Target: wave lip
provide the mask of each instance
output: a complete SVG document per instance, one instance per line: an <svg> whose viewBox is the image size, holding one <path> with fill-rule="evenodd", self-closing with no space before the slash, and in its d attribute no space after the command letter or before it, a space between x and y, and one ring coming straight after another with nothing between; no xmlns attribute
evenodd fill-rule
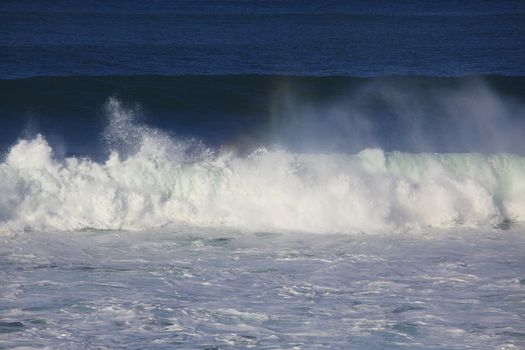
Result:
<svg viewBox="0 0 525 350"><path fill-rule="evenodd" d="M0 224L2 231L33 230L125 229L136 230L154 228L174 224L235 227L245 229L293 230L317 232L384 232L392 230L415 230L428 227L444 227L493 225L510 220L520 222L525 219L525 158L509 154L486 155L478 154L445 154L386 152L380 149L367 149L353 155L339 154L302 154L279 150L260 149L247 156L241 157L227 151L215 152L200 150L199 156L187 157L187 145L145 131L139 147L126 157L114 150L105 162L98 163L88 158L67 158L61 161L53 157L53 150L42 136L20 141L12 147L0 168Z"/></svg>

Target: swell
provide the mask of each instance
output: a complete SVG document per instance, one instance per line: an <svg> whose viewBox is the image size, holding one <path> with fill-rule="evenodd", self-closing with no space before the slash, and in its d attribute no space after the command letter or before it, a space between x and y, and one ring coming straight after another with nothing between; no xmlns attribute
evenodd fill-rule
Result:
<svg viewBox="0 0 525 350"><path fill-rule="evenodd" d="M330 76L319 77L311 76L236 75L199 75L169 76L138 75L134 76L80 76L40 77L0 80L0 114L10 111L73 112L84 112L96 110L110 95L126 101L137 101L151 110L171 110L183 112L199 112L204 111L246 113L267 112L271 101L276 95L285 91L303 96L313 103L320 103L351 95L369 87L380 86L395 90L415 91L458 90L466 86L475 86L481 82L498 94L511 97L521 101L525 100L525 76L476 76L454 77L406 76L368 77Z"/></svg>
<svg viewBox="0 0 525 350"><path fill-rule="evenodd" d="M344 93L364 86L371 83L378 83L406 88L411 87L422 89L448 89L460 87L473 82L483 81L496 92L517 97L525 98L525 76L484 75L439 77L435 76L388 76L368 77L346 76L305 76L271 75L180 75L176 76L154 75L130 75L80 76L45 76L16 79L0 79L0 89L3 106L18 106L32 101L41 106L45 103L53 104L68 101L72 102L98 98L103 100L112 95L137 98L155 104L169 106L193 106L192 102L185 103L186 97L197 98L217 103L226 97L228 99L221 106L228 106L229 97L235 97L237 103L239 97L260 96L272 95L277 88L285 84L306 93L310 93L312 98L322 98Z"/></svg>

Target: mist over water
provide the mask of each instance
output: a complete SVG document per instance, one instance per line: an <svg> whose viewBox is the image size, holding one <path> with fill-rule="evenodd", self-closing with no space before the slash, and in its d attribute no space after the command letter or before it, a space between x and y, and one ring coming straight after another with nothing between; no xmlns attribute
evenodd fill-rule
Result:
<svg viewBox="0 0 525 350"><path fill-rule="evenodd" d="M436 81L414 78L383 78L370 80L356 86L343 87L336 93L329 93L303 86L299 83L291 81L283 84L276 90L272 103L272 134L275 142L295 149L310 152L358 152L366 148L378 148L411 152L470 152L493 153L505 152L523 154L525 150L525 105L522 99L511 95L505 95L495 90L483 78L468 78L458 82Z"/></svg>

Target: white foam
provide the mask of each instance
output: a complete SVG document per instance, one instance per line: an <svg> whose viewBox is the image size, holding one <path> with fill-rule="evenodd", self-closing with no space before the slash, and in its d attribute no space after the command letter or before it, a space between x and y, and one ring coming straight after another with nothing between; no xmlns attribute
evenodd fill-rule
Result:
<svg viewBox="0 0 525 350"><path fill-rule="evenodd" d="M29 140L21 140L11 148L4 162L0 164L0 227L5 231L30 229L34 230L123 229L144 229L176 224L215 226L223 225L246 229L301 230L316 232L340 232L406 230L430 227L493 225L506 220L525 221L525 158L508 154L489 155L473 154L414 154L368 149L354 155L336 154L299 154L280 149L274 150L260 149L244 158L225 151L216 153L175 140L150 128L133 125L129 118L124 118L118 104L111 106L121 113L121 122L112 126L122 134L126 127L134 132L135 147L127 147L128 152L114 150L103 164L86 158L54 159L51 147L41 135Z"/></svg>

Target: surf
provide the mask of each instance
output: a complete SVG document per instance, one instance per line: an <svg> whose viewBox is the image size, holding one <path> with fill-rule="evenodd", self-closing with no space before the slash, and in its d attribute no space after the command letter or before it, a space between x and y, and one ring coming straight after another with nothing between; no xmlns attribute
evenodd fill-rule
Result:
<svg viewBox="0 0 525 350"><path fill-rule="evenodd" d="M105 133L111 151L103 162L76 156L59 159L44 136L39 134L32 138L21 139L11 147L0 167L0 226L3 231L108 229L117 230L143 230L181 224L207 227L230 227L249 230L298 231L325 233L413 231L432 228L494 226L510 222L524 222L525 215L525 157L513 154L449 153L411 153L368 148L354 154L294 152L280 147L260 148L243 156L228 148L211 149L194 140L179 140L162 131L137 122L132 112L124 108L118 100L110 98L106 107L112 118Z"/></svg>

